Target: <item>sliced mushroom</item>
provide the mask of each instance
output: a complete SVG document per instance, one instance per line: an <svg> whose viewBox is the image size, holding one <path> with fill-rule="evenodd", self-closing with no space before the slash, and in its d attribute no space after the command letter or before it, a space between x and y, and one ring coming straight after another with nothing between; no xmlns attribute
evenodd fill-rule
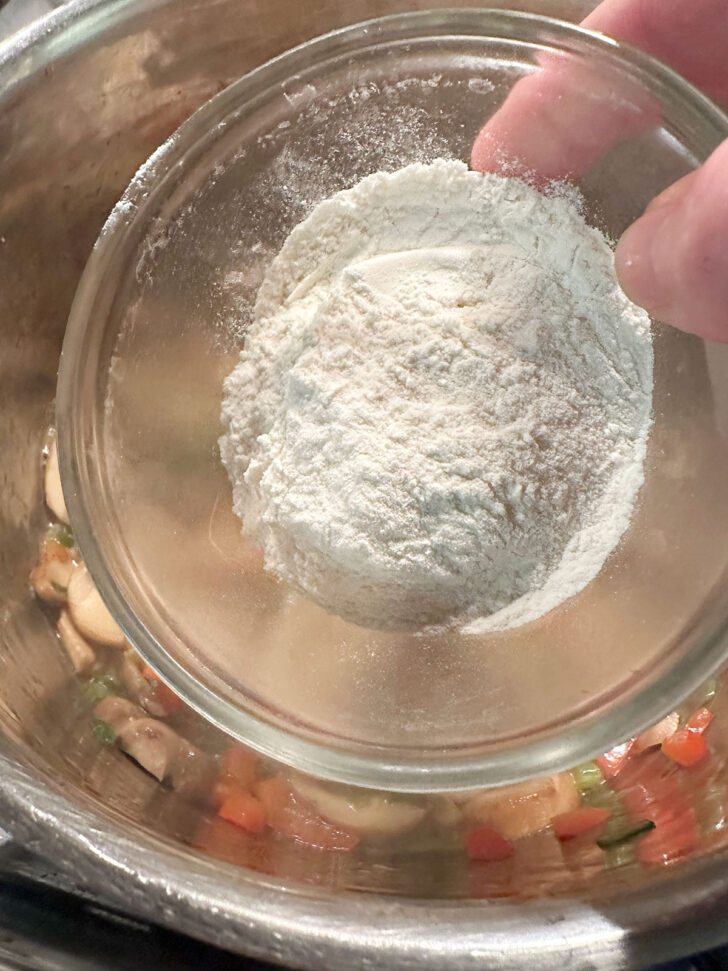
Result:
<svg viewBox="0 0 728 971"><path fill-rule="evenodd" d="M81 672L92 666L96 659L96 653L93 647L75 627L67 610L62 609L57 622L57 630L61 641L76 671Z"/></svg>
<svg viewBox="0 0 728 971"><path fill-rule="evenodd" d="M161 782L168 776L180 752L181 740L179 735L163 723L152 718L145 717L127 721L116 733L122 749L148 772Z"/></svg>
<svg viewBox="0 0 728 971"><path fill-rule="evenodd" d="M124 652L120 670L121 678L130 696L148 712L155 717L163 717L169 713L158 700L153 687L142 673L138 660L138 656L132 649Z"/></svg>
<svg viewBox="0 0 728 971"><path fill-rule="evenodd" d="M54 437L50 442L45 466L44 483L45 500L48 507L59 520L68 525L69 519L61 485L56 440Z"/></svg>
<svg viewBox="0 0 728 971"><path fill-rule="evenodd" d="M462 807L466 817L483 825L491 827L506 839L515 840L535 833L547 827L555 816L576 809L580 804L580 798L570 773L560 773L556 775L496 789L480 791L466 798Z"/></svg>
<svg viewBox="0 0 728 971"><path fill-rule="evenodd" d="M357 790L342 786L337 790L297 774L290 780L294 790L303 798L312 804L324 818L335 824L368 836L394 835L410 829L417 825L426 815L426 807L415 802L399 800L375 791Z"/></svg>
<svg viewBox="0 0 728 971"><path fill-rule="evenodd" d="M637 754L647 749L661 745L663 741L677 731L679 724L679 716L677 712L672 712L655 725L640 734L636 739L633 748L634 753Z"/></svg>
<svg viewBox="0 0 728 971"><path fill-rule="evenodd" d="M97 703L94 710L94 716L109 723L117 734L131 721L144 718L145 714L139 707L127 699L117 695L109 695Z"/></svg>
<svg viewBox="0 0 728 971"><path fill-rule="evenodd" d="M126 643L125 637L106 607L85 565L81 563L76 566L69 581L67 594L69 611L74 624L83 635L99 643L114 647L123 647Z"/></svg>
<svg viewBox="0 0 728 971"><path fill-rule="evenodd" d="M176 756L169 768L168 777L170 784L175 791L183 793L188 796L207 799L213 789L218 774L216 760L192 745L185 739L181 737Z"/></svg>
<svg viewBox="0 0 728 971"><path fill-rule="evenodd" d="M30 583L37 596L46 602L55 605L60 605L66 603L70 581L75 569L75 565L69 551L59 543L51 539L47 539L42 543L39 562L30 573Z"/></svg>
<svg viewBox="0 0 728 971"><path fill-rule="evenodd" d="M159 781L168 780L172 788L189 796L207 797L212 789L217 775L216 761L196 748L161 721L148 717L144 711L128 699L118 696L109 696L99 701L94 710L94 716L111 725L122 750Z"/></svg>

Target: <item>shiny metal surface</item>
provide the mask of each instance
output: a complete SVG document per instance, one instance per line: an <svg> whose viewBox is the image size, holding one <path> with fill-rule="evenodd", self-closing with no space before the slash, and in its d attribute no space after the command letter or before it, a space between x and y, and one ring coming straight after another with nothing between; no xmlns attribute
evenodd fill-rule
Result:
<svg viewBox="0 0 728 971"><path fill-rule="evenodd" d="M75 729L73 680L44 616L27 596L27 575L35 554L35 533L43 523L38 456L45 425L51 418L58 355L68 308L87 254L108 212L140 162L204 99L250 67L315 33L365 17L427 4L323 0L305 4L276 0L82 0L7 43L0 52L0 434L3 460L0 487L0 822L31 849L55 860L74 880L125 910L233 950L307 968L432 969L569 969L637 967L709 946L727 936L724 917L728 903L728 859L719 851L668 870L606 880L588 894L516 900L478 900L446 882L450 874L438 857L348 863L337 857L275 843L246 867L219 862L191 848L194 822L187 807L116 752L90 747ZM581 13L575 4L544 4L544 13Z"/></svg>

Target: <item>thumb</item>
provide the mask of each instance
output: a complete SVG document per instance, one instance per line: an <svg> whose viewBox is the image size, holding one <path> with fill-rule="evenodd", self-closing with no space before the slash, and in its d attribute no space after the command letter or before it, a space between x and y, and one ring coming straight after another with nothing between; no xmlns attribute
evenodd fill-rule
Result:
<svg viewBox="0 0 728 971"><path fill-rule="evenodd" d="M656 198L643 215L623 235L616 249L616 267L621 286L629 297L663 322L711 340L728 342L728 140L715 151L701 168L680 180Z"/></svg>

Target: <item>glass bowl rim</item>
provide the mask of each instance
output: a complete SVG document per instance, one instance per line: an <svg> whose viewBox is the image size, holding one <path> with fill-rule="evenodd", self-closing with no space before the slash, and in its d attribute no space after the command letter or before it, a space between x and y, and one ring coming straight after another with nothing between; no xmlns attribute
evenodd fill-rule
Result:
<svg viewBox="0 0 728 971"><path fill-rule="evenodd" d="M116 208L102 229L81 277L70 312L60 360L56 405L61 479L78 546L103 599L129 639L147 661L193 709L221 729L269 757L319 777L345 783L393 791L432 792L498 786L559 771L600 754L617 741L642 731L717 671L728 653L728 610L710 633L698 632L699 648L668 667L664 673L592 720L587 716L570 721L551 734L492 753L444 750L442 756L388 759L301 737L223 699L174 660L138 618L122 594L97 536L84 499L88 485L77 457L88 448L78 430L78 401L84 349L95 322L90 312L114 248L120 244L126 225ZM636 74L649 88L687 103L718 143L728 135L728 117L704 95L660 61L643 52L604 35L561 20L525 12L463 7L409 12L372 19L338 29L304 42L248 72L199 107L140 169L120 201L121 207L133 205L151 188L146 176L153 160L155 184L162 180L214 127L251 98L288 79L321 60L373 42L459 35L544 44L539 32L548 31L548 43L576 44L580 54L592 52Z"/></svg>

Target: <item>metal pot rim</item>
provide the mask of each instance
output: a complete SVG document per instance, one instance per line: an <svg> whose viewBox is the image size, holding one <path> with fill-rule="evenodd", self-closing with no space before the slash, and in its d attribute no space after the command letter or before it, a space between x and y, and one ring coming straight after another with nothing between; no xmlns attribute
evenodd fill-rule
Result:
<svg viewBox="0 0 728 971"><path fill-rule="evenodd" d="M19 745L4 737L0 742L0 801L3 823L21 841L59 865L81 887L91 888L110 904L135 915L181 931L224 948L306 968L335 970L359 962L372 969L473 969L494 966L504 969L582 969L588 948L590 966L601 969L640 966L646 961L661 961L720 943L724 935L724 915L728 899L725 855L685 865L679 883L663 877L650 888L629 891L618 899L592 902L562 896L529 900L442 901L416 900L284 884L266 876L182 850L170 843L160 846L141 828L128 823L123 828L106 807L69 799L52 780L35 775Z"/></svg>
<svg viewBox="0 0 728 971"><path fill-rule="evenodd" d="M626 892L617 899L596 902L560 897L517 902L505 900L427 901L283 884L266 876L206 858L192 850L153 841L145 830L114 818L112 811L89 796L69 796L31 757L28 748L7 736L0 738L0 803L3 824L20 840L59 864L69 875L121 909L229 949L303 967L339 969L354 962L372 969L418 968L427 969L525 968L583 968L586 958L594 968L620 968L668 958L719 943L724 937L728 854L698 860L656 878L652 886ZM110 27L172 0L74 0L0 44L0 88L6 96L55 61Z"/></svg>

